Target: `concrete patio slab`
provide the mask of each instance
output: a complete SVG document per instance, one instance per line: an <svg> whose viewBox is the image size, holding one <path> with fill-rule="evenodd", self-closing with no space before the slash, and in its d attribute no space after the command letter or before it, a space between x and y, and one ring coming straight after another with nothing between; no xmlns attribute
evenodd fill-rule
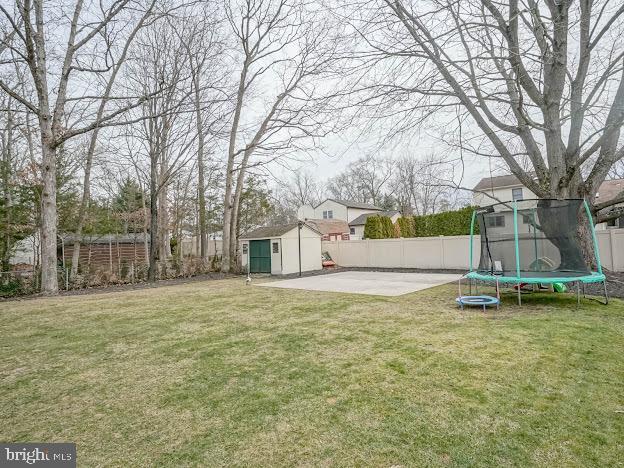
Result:
<svg viewBox="0 0 624 468"><path fill-rule="evenodd" d="M415 273L380 272L361 271L343 272L263 283L258 286L267 287L297 289L374 295L387 296L398 296L456 281L462 276L458 274Z"/></svg>

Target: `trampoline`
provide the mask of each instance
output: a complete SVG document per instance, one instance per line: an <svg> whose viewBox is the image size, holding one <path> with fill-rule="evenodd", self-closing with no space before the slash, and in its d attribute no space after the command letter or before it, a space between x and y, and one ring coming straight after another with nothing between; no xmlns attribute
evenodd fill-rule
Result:
<svg viewBox="0 0 624 468"><path fill-rule="evenodd" d="M580 285L603 282L606 303L608 300L605 276L602 271L596 235L590 210L586 201L582 199L533 199L499 203L475 209L472 216L470 234L470 271L464 276L470 280L491 281L498 283L510 283L518 286L518 303L522 302L520 285L532 284L577 283L577 295L580 301ZM594 272L582 254L581 234L590 236L597 268ZM474 238L476 225L479 229L480 239L480 255L478 267L474 270Z"/></svg>
<svg viewBox="0 0 624 468"><path fill-rule="evenodd" d="M464 306L475 306L482 307L484 312L486 311L486 307L490 305L495 305L498 310L500 299L497 297L488 296L484 295L478 296L461 296L455 299L456 301L463 311Z"/></svg>

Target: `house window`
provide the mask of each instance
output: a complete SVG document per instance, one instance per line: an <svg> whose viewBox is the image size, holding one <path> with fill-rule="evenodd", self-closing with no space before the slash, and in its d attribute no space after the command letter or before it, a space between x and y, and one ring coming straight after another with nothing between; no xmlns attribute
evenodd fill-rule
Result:
<svg viewBox="0 0 624 468"><path fill-rule="evenodd" d="M333 219L333 210L326 210L328 211L323 211L323 219Z"/></svg>
<svg viewBox="0 0 624 468"><path fill-rule="evenodd" d="M487 216L486 219L486 226L490 228L499 227L504 227L505 225L505 216L503 215L497 215L493 216Z"/></svg>
<svg viewBox="0 0 624 468"><path fill-rule="evenodd" d="M279 243L277 242L273 242L272 245L272 252L276 254L279 253Z"/></svg>
<svg viewBox="0 0 624 468"><path fill-rule="evenodd" d="M523 200L523 190L520 186L520 188L516 188L512 189L512 197L513 201L519 201Z"/></svg>
<svg viewBox="0 0 624 468"><path fill-rule="evenodd" d="M535 222L534 215L524 215L523 213L522 218L523 225L524 224L535 224Z"/></svg>
<svg viewBox="0 0 624 468"><path fill-rule="evenodd" d="M243 254L247 254L248 252L248 244L244 243L242 246L242 252Z"/></svg>
<svg viewBox="0 0 624 468"><path fill-rule="evenodd" d="M350 233L351 235L355 235L355 229L354 227L350 227Z"/></svg>
<svg viewBox="0 0 624 468"><path fill-rule="evenodd" d="M607 221L607 227L614 228L618 227L618 222L617 224L618 219L611 219Z"/></svg>

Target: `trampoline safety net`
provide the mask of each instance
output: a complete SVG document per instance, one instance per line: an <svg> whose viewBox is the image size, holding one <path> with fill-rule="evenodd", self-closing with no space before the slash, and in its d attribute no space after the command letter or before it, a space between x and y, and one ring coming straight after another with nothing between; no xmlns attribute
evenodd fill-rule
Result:
<svg viewBox="0 0 624 468"><path fill-rule="evenodd" d="M476 220L479 225L481 237L481 251L478 272L487 275L497 275L515 277L525 277L572 277L591 274L591 268L584 259L579 237L579 226L583 224L587 227L587 234L591 235L591 222L588 218L581 199L558 200L540 199L501 203L476 210ZM516 245L516 230L518 241Z"/></svg>

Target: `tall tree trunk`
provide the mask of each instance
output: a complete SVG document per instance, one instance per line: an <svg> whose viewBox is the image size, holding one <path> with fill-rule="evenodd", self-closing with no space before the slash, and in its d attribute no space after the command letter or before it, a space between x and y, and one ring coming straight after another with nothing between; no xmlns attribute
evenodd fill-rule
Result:
<svg viewBox="0 0 624 468"><path fill-rule="evenodd" d="M222 247L223 251L222 256L222 269L225 273L230 271L233 251L231 249L231 228L233 213L233 202L232 198L234 169L234 165L236 154L236 144L241 114L244 101L246 86L246 80L248 71L249 63L245 61L242 68L237 92L236 103L230 134L228 150L228 161L225 175L226 175L224 202L223 233Z"/></svg>
<svg viewBox="0 0 624 468"><path fill-rule="evenodd" d="M589 223L585 214L584 206L575 204L544 199L537 202L537 215L539 222L539 227L548 240L560 251L560 263L557 267L558 270L566 271L583 271L587 265L595 268L595 260L593 260L593 243ZM567 198L570 194L562 194L560 198Z"/></svg>
<svg viewBox="0 0 624 468"><path fill-rule="evenodd" d="M71 272L70 276L74 278L78 271L81 243L81 238L85 223L89 206L90 194L90 180L93 157L99 129L95 129L92 136L88 150L83 183L83 191L75 233L75 239L73 247L72 257Z"/></svg>
<svg viewBox="0 0 624 468"><path fill-rule="evenodd" d="M159 223L158 221L159 232L158 236L159 242L159 252L158 256L160 261L166 261L171 255L171 251L169 229L169 215L167 207L167 188L163 184L158 192L158 205Z"/></svg>
<svg viewBox="0 0 624 468"><path fill-rule="evenodd" d="M223 232L222 243L223 248L222 257L222 263L221 268L223 272L229 272L231 264L230 243L231 230L230 229L232 217L232 181L233 175L228 163L228 168L226 171L226 180L224 202Z"/></svg>
<svg viewBox="0 0 624 468"><path fill-rule="evenodd" d="M11 214L12 208L12 196L10 187L12 152L12 132L13 128L12 111L7 104L7 119L6 138L3 138L2 167L2 178L4 190L3 194L5 210L5 235L2 260L0 258L0 270L8 271L10 267L9 263L10 259L10 253L12 242L11 228L12 220Z"/></svg>
<svg viewBox="0 0 624 468"><path fill-rule="evenodd" d="M42 150L42 175L41 216L41 289L44 294L58 294L57 266L57 220L56 197L57 188L56 183L56 166L57 156L52 134L46 118L42 116L41 120Z"/></svg>
<svg viewBox="0 0 624 468"><path fill-rule="evenodd" d="M239 222L240 200L242 195L242 191L244 187L244 182L248 160L253 150L248 149L244 154L237 176L236 187L233 199L232 208L232 217L230 223L230 240L229 247L231 254L230 260L232 269L238 268L238 260L237 256L238 248Z"/></svg>
<svg viewBox="0 0 624 468"><path fill-rule="evenodd" d="M155 282L156 280L158 241L158 161L155 155L151 153L150 162L150 235L149 256L148 279L149 282Z"/></svg>
<svg viewBox="0 0 624 468"><path fill-rule="evenodd" d="M204 261L207 257L207 237L206 214L205 187L203 156L198 156L198 162L199 166L198 175L198 180L199 224L200 248L200 256ZM202 149L199 154L202 154Z"/></svg>
<svg viewBox="0 0 624 468"><path fill-rule="evenodd" d="M200 247L200 256L204 262L207 257L207 237L206 214L205 186L204 157L205 139L201 111L201 99L199 85L199 76L200 70L196 70L194 74L195 101L196 121L198 140L198 152L197 156L198 166L198 181L199 225Z"/></svg>

